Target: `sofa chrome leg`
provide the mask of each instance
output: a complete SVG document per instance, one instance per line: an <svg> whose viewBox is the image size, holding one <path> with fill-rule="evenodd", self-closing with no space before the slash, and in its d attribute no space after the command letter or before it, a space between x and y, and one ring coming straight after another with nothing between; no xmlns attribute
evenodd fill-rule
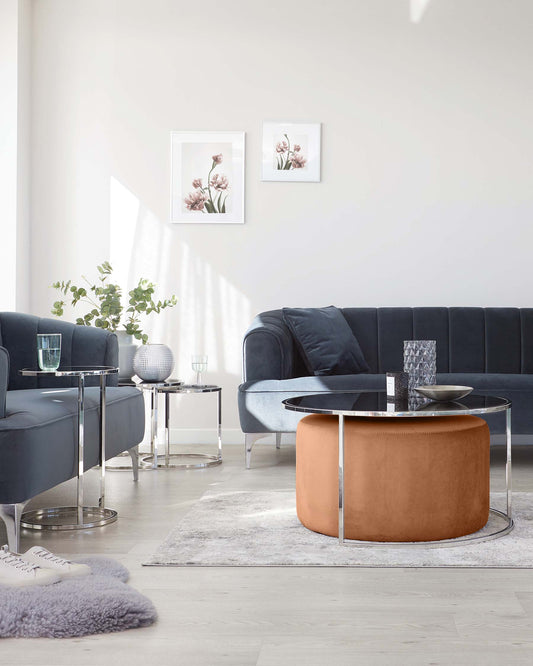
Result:
<svg viewBox="0 0 533 666"><path fill-rule="evenodd" d="M251 454L252 448L256 441L261 438L270 434L268 433L245 433L245 461L246 469L250 469L251 463Z"/></svg>
<svg viewBox="0 0 533 666"><path fill-rule="evenodd" d="M21 517L25 504L26 503L6 504L0 504L0 515L6 526L9 551L16 553L20 552L20 527Z"/></svg>
<svg viewBox="0 0 533 666"><path fill-rule="evenodd" d="M278 449L278 451L281 447L281 438L282 434L281 432L277 432L276 435L276 449Z"/></svg>
<svg viewBox="0 0 533 666"><path fill-rule="evenodd" d="M136 482L138 481L139 467L139 459L138 446L136 446L127 450L131 458L132 462L133 481Z"/></svg>

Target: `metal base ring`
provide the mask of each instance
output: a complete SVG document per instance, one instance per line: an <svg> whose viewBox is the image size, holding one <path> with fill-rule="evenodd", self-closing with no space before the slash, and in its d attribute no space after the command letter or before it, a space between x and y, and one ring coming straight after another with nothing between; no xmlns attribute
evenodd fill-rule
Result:
<svg viewBox="0 0 533 666"><path fill-rule="evenodd" d="M103 526L111 523L117 520L118 515L116 511L105 508L83 506L83 523L78 523L78 507L60 507L39 509L23 513L21 519L21 527L29 529L62 531L65 530L76 530L85 529Z"/></svg>
<svg viewBox="0 0 533 666"><path fill-rule="evenodd" d="M169 463L168 466L165 461L167 457L163 454L157 456L158 463L157 469L168 469L172 468L183 469L196 469L209 467L218 465L222 463L222 458L216 455L212 455L197 453L173 453L168 456L168 460L191 459L200 461L198 462ZM149 455L140 457L139 466L143 469L155 469L153 465L154 455Z"/></svg>
<svg viewBox="0 0 533 666"><path fill-rule="evenodd" d="M418 547L427 548L454 547L487 541L502 537L512 531L514 527L514 522L512 518L503 512L490 507L489 514L499 519L503 519L503 525L495 526L490 531L484 532L484 528L471 534L455 538L432 541L408 542L390 542L364 541L352 539L345 539L341 542L343 546L361 547L385 547L392 548L405 547L414 548Z"/></svg>

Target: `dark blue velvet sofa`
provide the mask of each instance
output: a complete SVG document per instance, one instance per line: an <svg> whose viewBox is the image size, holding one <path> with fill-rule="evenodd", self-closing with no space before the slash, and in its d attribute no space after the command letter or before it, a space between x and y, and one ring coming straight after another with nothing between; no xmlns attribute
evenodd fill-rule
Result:
<svg viewBox="0 0 533 666"><path fill-rule="evenodd" d="M77 470L77 405L78 395L76 378L24 377L19 374L20 368L37 366L36 333L62 333L61 366L118 365L118 345L116 335L97 328L78 326L70 323L18 313L0 312L0 516L6 524L10 549L18 550L21 513L26 502L40 493L76 476ZM130 450L134 464L134 478L136 478L136 446L144 436L144 406L142 394L135 388L117 386L117 375L109 375L106 387L106 459ZM84 469L99 465L99 378L86 378Z"/></svg>
<svg viewBox="0 0 533 666"><path fill-rule="evenodd" d="M241 427L245 435L246 467L250 466L251 449L255 441L266 434L276 433L276 443L279 448L281 433L294 432L301 415L284 409L281 403L283 399L303 394L333 391L385 389L385 373L403 370L403 341L411 339L433 339L437 341L437 383L474 386L477 393L507 397L512 400L512 426L514 434L533 434L533 308L422 307L418 308L384 308L345 308L341 311L357 339L370 369L369 373L352 375L310 376L289 329L284 322L282 310L265 311L256 317L244 337L244 381L238 389L238 403ZM505 421L500 414L487 417L493 433L504 433Z"/></svg>

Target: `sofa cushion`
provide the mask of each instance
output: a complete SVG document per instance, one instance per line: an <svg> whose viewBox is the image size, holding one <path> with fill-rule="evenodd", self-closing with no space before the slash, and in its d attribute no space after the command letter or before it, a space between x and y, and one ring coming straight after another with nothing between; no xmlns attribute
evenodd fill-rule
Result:
<svg viewBox="0 0 533 666"><path fill-rule="evenodd" d="M256 432L295 432L297 423L304 414L286 410L282 404L282 400L301 395L337 391L341 392L363 390L370 391L385 390L385 374L358 374L356 375L328 376L316 376L300 377L287 380L266 380L245 382L239 386L238 398L240 422L243 432L251 433Z"/></svg>
<svg viewBox="0 0 533 666"><path fill-rule="evenodd" d="M8 391L6 399L6 417L0 420L0 503L13 503L25 501L35 495L75 476L77 472L77 389L35 389ZM144 434L144 403L142 394L138 389L126 387L111 387L106 389L106 458L111 458L140 442ZM99 464L99 402L100 392L98 388L86 388L85 393L85 417L84 430L85 438L84 461L85 470Z"/></svg>
<svg viewBox="0 0 533 666"><path fill-rule="evenodd" d="M322 308L283 308L283 314L284 320L294 337L309 372L314 375L348 375L369 372L369 367L365 360L358 342L340 310L333 306Z"/></svg>
<svg viewBox="0 0 533 666"><path fill-rule="evenodd" d="M239 386L238 398L240 421L243 432L295 432L297 423L304 414L287 410L282 406L282 400L300 395L334 391L366 391L385 390L385 374L359 374L358 375L323 377L301 377L288 380L272 380L250 381ZM473 386L476 393L511 399L513 409L512 430L514 434L525 434L533 432L533 411L530 407L533 402L533 374L465 373L437 373L437 383ZM505 413L482 415L490 426L492 434L505 433Z"/></svg>

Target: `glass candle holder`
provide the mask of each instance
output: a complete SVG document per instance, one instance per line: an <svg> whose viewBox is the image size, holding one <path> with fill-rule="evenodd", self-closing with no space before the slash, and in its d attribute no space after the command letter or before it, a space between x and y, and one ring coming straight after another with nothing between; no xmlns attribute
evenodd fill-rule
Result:
<svg viewBox="0 0 533 666"><path fill-rule="evenodd" d="M409 377L408 386L410 394L413 393L413 389L418 386L427 385L434 385L436 382L436 340L408 340L404 342L404 372L408 373Z"/></svg>

